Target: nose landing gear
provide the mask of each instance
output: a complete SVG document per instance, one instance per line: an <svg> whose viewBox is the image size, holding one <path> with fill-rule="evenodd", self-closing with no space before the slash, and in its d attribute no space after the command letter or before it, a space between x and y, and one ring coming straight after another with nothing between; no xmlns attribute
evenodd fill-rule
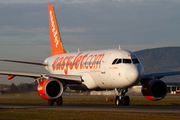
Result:
<svg viewBox="0 0 180 120"><path fill-rule="evenodd" d="M129 90L127 88L125 89L121 89L117 88L115 89L117 93L117 95L115 100L115 104L118 106L122 105L125 106L129 105L130 101L129 96L125 96L125 93Z"/></svg>

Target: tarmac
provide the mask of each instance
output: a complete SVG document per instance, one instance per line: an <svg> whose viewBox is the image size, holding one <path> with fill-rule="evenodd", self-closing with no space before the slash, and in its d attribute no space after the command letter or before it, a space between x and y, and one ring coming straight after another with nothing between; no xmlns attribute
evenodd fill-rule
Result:
<svg viewBox="0 0 180 120"><path fill-rule="evenodd" d="M90 111L113 112L125 112L130 113L128 112L137 113L173 113L180 114L180 105L137 105L121 106L117 106L113 104L64 104L61 106L57 106L56 104L53 106L49 106L45 103L6 103L2 102L4 103L0 103L0 109L7 108L25 109L36 109L53 110L63 110L80 111Z"/></svg>

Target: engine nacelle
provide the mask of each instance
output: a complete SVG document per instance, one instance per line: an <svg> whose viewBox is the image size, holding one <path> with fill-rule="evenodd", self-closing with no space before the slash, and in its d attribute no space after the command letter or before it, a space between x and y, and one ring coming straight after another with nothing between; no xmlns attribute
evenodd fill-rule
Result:
<svg viewBox="0 0 180 120"><path fill-rule="evenodd" d="M43 98L47 100L57 99L58 98L62 95L63 91L63 86L61 82L59 80L55 79L46 79L48 80L44 80L40 82L37 88L38 94Z"/></svg>
<svg viewBox="0 0 180 120"><path fill-rule="evenodd" d="M148 99L150 100L154 100L154 101L163 99L166 95L167 93L167 86L163 81L156 79L154 80L150 80L145 82L143 85L141 90L143 95Z"/></svg>

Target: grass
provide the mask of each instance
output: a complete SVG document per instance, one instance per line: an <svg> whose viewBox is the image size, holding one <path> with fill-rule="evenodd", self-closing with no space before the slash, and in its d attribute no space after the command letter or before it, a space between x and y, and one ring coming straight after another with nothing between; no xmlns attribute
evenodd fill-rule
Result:
<svg viewBox="0 0 180 120"><path fill-rule="evenodd" d="M47 103L47 100L45 100L40 97L39 97L37 93L26 93L22 94L12 94L0 95L0 102L4 102L19 103ZM149 100L142 96L143 97L130 97L130 104L133 105L180 105L180 97L174 97L170 95L169 95L163 99L159 101L153 101ZM64 96L63 99L63 103L68 104L114 104L114 102L106 102L106 97L104 96L87 96L89 97L80 96L76 97Z"/></svg>
<svg viewBox="0 0 180 120"><path fill-rule="evenodd" d="M11 119L16 120L29 120L33 119L38 120L44 120L48 119L59 120L91 120L89 119L98 120L114 120L118 119L129 120L145 120L143 119L150 120L155 120L176 119L176 120L180 119L180 115L178 114L161 114L143 113L128 113L110 112L98 112L80 111L75 111L57 110L43 110L25 109L0 109L0 112L1 120L7 120Z"/></svg>
<svg viewBox="0 0 180 120"><path fill-rule="evenodd" d="M85 120L89 119L98 120L114 120L118 119L129 120L145 120L143 119L149 120L153 120L151 119L157 120L176 119L176 120L180 119L180 114L163 114L157 113L159 114L153 113L131 113L111 112L102 112L84 111L80 111L60 110L56 110L26 109L10 109L0 108L0 119L3 120L7 120L11 119L16 120L32 120L30 119L43 120L49 119L58 120L62 119L65 120ZM38 97L36 93L26 93L24 94L16 94L4 95L0 95L0 101L1 103L5 102L16 103L47 103L47 101L39 97ZM131 99L131 105L180 105L180 97L177 97L169 96L160 101L150 101L143 97L130 97ZM114 104L114 102L107 102L105 101L105 97L94 96L82 97L84 96L74 97L64 96L63 100L65 104Z"/></svg>

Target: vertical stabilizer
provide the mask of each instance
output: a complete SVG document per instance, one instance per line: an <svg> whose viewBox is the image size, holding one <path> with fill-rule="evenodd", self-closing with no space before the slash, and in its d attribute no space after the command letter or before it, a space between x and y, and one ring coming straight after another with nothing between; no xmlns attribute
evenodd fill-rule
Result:
<svg viewBox="0 0 180 120"><path fill-rule="evenodd" d="M55 56L54 55L66 53L64 49L63 48L60 35L59 33L58 26L56 20L55 13L53 7L53 5L51 4L49 4L48 7L49 23L50 36L51 52L51 56Z"/></svg>

